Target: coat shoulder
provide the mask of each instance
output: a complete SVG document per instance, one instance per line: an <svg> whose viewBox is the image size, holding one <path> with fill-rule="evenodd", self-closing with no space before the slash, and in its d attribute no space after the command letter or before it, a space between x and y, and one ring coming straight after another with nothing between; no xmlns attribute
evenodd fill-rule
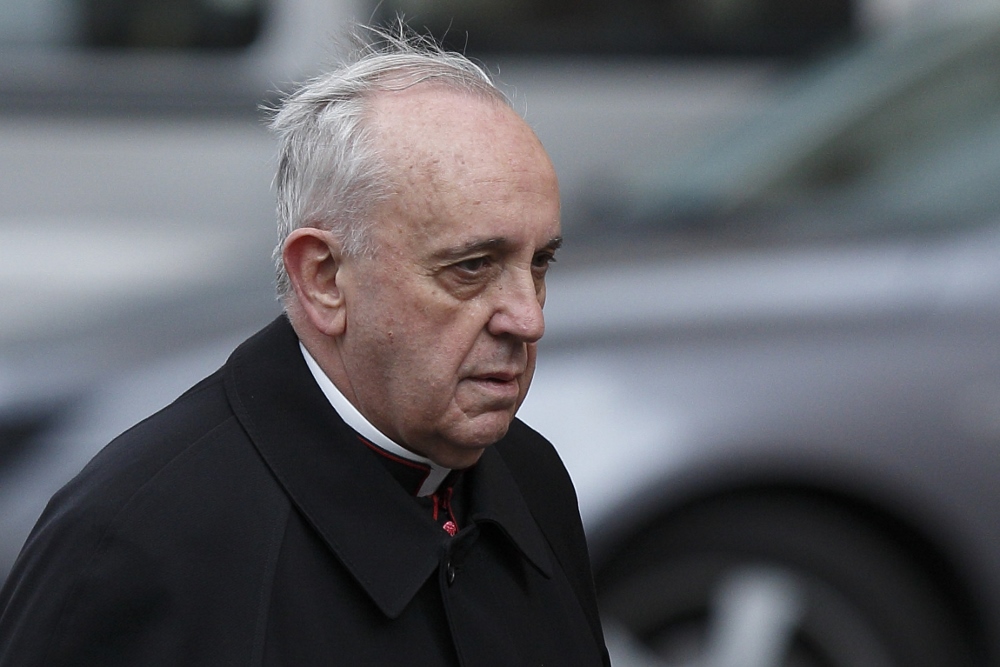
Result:
<svg viewBox="0 0 1000 667"><path fill-rule="evenodd" d="M145 646L170 643L178 621L160 622L162 610L173 609L171 617L191 624L204 623L202 601L212 596L237 619L240 612L258 607L260 586L266 580L270 549L282 532L289 505L230 409L221 375L217 373L192 388L170 405L125 432L104 448L76 477L53 497L27 542L0 598L0 631L12 640L0 653L0 665L70 665L79 650L102 650L120 657L129 653L118 644L126 640L111 626L123 623L147 632ZM222 561L236 564L219 570L208 565ZM158 664L136 654L137 664ZM254 628L253 619L245 619L244 627ZM106 640L93 641L107 632Z"/></svg>
<svg viewBox="0 0 1000 667"><path fill-rule="evenodd" d="M229 405L221 373L217 372L191 388L172 403L132 427L114 439L95 456L76 477L53 497L49 509L60 508L61 513L78 511L96 514L92 519L109 521L135 510L144 496L164 493L172 495L172 505L195 502L199 495L210 490L201 487L198 470L220 465L245 467L256 458Z"/></svg>

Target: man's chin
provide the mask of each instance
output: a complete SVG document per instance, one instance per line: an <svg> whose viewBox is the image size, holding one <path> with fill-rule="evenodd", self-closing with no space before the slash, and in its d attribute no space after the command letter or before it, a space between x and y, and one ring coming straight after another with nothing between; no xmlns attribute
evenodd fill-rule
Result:
<svg viewBox="0 0 1000 667"><path fill-rule="evenodd" d="M512 418L512 411L483 413L450 432L445 434L445 442L439 447L435 457L429 457L437 463L450 468L468 467L477 461L485 449L494 444L506 435ZM437 458L452 461L448 463Z"/></svg>

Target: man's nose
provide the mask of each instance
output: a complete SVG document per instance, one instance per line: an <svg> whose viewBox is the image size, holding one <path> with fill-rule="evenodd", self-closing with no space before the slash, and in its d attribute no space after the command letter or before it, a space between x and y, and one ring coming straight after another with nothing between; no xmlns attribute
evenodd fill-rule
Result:
<svg viewBox="0 0 1000 667"><path fill-rule="evenodd" d="M488 324L488 332L495 336L513 336L525 342L532 343L538 341L544 333L544 319L542 309L543 292L539 292L539 286L529 270L526 276L517 271L517 275L509 275L507 280L501 280L495 295L497 302L492 316Z"/></svg>

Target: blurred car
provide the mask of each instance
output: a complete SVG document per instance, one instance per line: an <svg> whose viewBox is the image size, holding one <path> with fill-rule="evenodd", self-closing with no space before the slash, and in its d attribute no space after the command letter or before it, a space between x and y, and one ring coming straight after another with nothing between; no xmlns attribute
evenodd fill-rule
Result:
<svg viewBox="0 0 1000 667"><path fill-rule="evenodd" d="M577 484L594 552L597 582L618 665L926 666L1000 664L1000 78L1000 23L994 10L904 28L871 44L832 58L792 85L782 104L697 155L606 175L580 225L597 242L564 259L574 268L552 274L539 372L521 416L557 442Z"/></svg>
<svg viewBox="0 0 1000 667"><path fill-rule="evenodd" d="M647 68L516 63L503 77L516 86L566 182L566 248L550 277L547 328L535 381L520 416L555 442L577 484L613 657L617 666L792 667L925 667L1000 664L1000 253L1000 15L987 11L910 25L813 67L773 99L774 68L715 69L697 99L714 96L714 107L691 105L679 130L654 110L684 98L683 77ZM160 99L184 100L183 90L128 98L144 113L107 109L88 117L6 116L0 128L5 154L36 177L0 179L5 314L0 320L0 565L7 567L46 498L116 433L164 404L220 364L238 341L277 312L269 281L269 141L245 101L263 90L242 59L226 57L198 85L218 93L213 77L244 92L219 93L206 112L196 92L184 113L160 113ZM93 93L56 77L51 100ZM590 81L585 94L561 80L566 67ZM266 77L296 77L297 68L274 63ZM267 36L294 34L275 26L251 52L267 55ZM186 55L172 62L177 79L193 67ZM757 117L724 136L718 129L748 115Z"/></svg>

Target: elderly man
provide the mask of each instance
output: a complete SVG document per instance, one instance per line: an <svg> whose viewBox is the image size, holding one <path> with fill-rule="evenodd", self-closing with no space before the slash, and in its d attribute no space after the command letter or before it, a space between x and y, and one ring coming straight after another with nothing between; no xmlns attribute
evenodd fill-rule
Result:
<svg viewBox="0 0 1000 667"><path fill-rule="evenodd" d="M285 101L272 123L283 144L277 180L281 234L278 284L287 313L236 349L225 366L158 413L115 440L53 500L32 534L0 598L0 664L4 667L238 665L427 665L584 667L608 663L594 597L586 548L571 482L549 443L513 417L529 387L543 326L546 272L560 243L559 201L555 171L536 137L477 66L416 40L401 39L311 83Z"/></svg>

